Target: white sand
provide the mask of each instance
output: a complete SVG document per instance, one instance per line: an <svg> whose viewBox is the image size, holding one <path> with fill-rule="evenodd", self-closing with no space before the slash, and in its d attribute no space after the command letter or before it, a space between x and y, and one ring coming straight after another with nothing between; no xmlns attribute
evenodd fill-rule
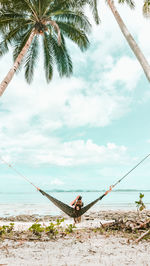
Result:
<svg viewBox="0 0 150 266"><path fill-rule="evenodd" d="M138 244L127 244L127 239L119 238L111 236L112 237L107 238L101 235L98 235L91 238L82 241L78 241L76 238L60 239L55 241L43 242L25 242L25 243L9 241L9 242L0 243L0 264L3 264L13 266L22 266L26 265L43 266L72 266L87 265L116 266L132 265L139 266L146 266L150 265L150 244L147 242L142 242Z"/></svg>
<svg viewBox="0 0 150 266"><path fill-rule="evenodd" d="M126 265L133 266L146 266L150 265L150 243L143 240L143 241L136 245L134 241L128 243L127 239L115 236L106 237L106 236L98 234L86 234L80 238L80 230L78 235L70 235L64 238L60 238L56 240L51 240L47 242L29 242L17 241L5 240L4 242L0 242L0 265L19 266L26 266L30 265L37 266L71 266L88 265L95 266L93 265L108 266L122 266ZM80 224L77 225L77 229L82 228L96 227L100 225L100 221L96 220L97 221L84 221ZM15 222L15 229L19 230L26 229L33 223L29 223ZM72 220L67 220L65 223L67 224L72 223ZM1 224L5 224L2 221ZM105 221L101 221L103 223Z"/></svg>

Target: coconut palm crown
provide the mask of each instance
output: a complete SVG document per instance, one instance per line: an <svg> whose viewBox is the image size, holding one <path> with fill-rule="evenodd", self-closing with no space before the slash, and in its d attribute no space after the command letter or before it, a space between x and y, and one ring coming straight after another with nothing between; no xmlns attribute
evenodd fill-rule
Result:
<svg viewBox="0 0 150 266"><path fill-rule="evenodd" d="M150 0L144 0L143 10L143 14L146 18L150 18Z"/></svg>
<svg viewBox="0 0 150 266"><path fill-rule="evenodd" d="M54 65L56 64L60 76L69 76L72 72L72 62L67 50L66 45L65 38L67 38L74 42L83 51L87 49L89 45L89 41L87 35L90 32L91 26L87 18L84 14L81 7L74 7L71 5L66 6L65 1L59 0L12 0L0 0L0 31L2 39L0 43L0 54L1 56L8 52L11 46L13 49L13 55L15 63L14 62L13 71L11 69L4 80L0 85L0 90L3 91L3 87L9 83L12 77L12 72L14 72L22 65L25 67L25 78L29 84L33 78L33 73L37 62L40 45L40 39L42 39L42 44L44 55L44 66L47 83L51 80L53 76Z"/></svg>

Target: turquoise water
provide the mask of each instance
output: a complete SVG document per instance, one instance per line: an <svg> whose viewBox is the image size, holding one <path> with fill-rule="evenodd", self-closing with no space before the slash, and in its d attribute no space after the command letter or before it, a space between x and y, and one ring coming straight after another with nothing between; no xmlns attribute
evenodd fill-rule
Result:
<svg viewBox="0 0 150 266"><path fill-rule="evenodd" d="M54 205L45 197L37 191L31 193L0 193L0 216L6 216L22 214L26 214L53 215L58 215L62 213L58 208ZM92 211L96 211L112 209L118 209L122 210L129 209L136 209L135 201L138 200L140 192L144 194L143 202L145 203L147 209L150 209L150 191L131 191L125 190L123 191L113 191L110 193L89 210ZM67 191L61 192L52 192L45 191L60 200L68 204L78 195L82 195L84 206L104 193L104 191L95 192L91 191L83 191L81 192L77 191L65 192Z"/></svg>

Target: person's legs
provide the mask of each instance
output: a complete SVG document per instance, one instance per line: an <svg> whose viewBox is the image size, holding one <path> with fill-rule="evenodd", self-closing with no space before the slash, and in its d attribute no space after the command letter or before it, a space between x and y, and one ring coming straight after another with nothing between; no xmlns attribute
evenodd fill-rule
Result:
<svg viewBox="0 0 150 266"><path fill-rule="evenodd" d="M75 223L79 223L80 222L80 218L79 220L80 217L75 217L74 220ZM75 208L76 211L79 211L80 209L79 205L78 207L77 205Z"/></svg>
<svg viewBox="0 0 150 266"><path fill-rule="evenodd" d="M82 222L81 221L81 216L76 218L78 223ZM79 211L80 209L80 207L78 206L76 206L76 210Z"/></svg>
<svg viewBox="0 0 150 266"><path fill-rule="evenodd" d="M79 218L74 218L74 223L77 223L79 221L77 219Z"/></svg>
<svg viewBox="0 0 150 266"><path fill-rule="evenodd" d="M81 221L81 216L76 219L78 219L78 223L82 222Z"/></svg>

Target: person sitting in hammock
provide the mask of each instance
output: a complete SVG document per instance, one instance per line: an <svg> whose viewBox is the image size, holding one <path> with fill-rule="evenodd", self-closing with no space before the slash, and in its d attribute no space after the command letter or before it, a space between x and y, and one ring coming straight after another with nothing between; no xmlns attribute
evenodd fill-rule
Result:
<svg viewBox="0 0 150 266"><path fill-rule="evenodd" d="M82 197L79 195L77 199L73 204L75 211L76 212L78 212L83 206ZM81 221L81 216L79 217L75 217L74 220L75 223L80 223Z"/></svg>

